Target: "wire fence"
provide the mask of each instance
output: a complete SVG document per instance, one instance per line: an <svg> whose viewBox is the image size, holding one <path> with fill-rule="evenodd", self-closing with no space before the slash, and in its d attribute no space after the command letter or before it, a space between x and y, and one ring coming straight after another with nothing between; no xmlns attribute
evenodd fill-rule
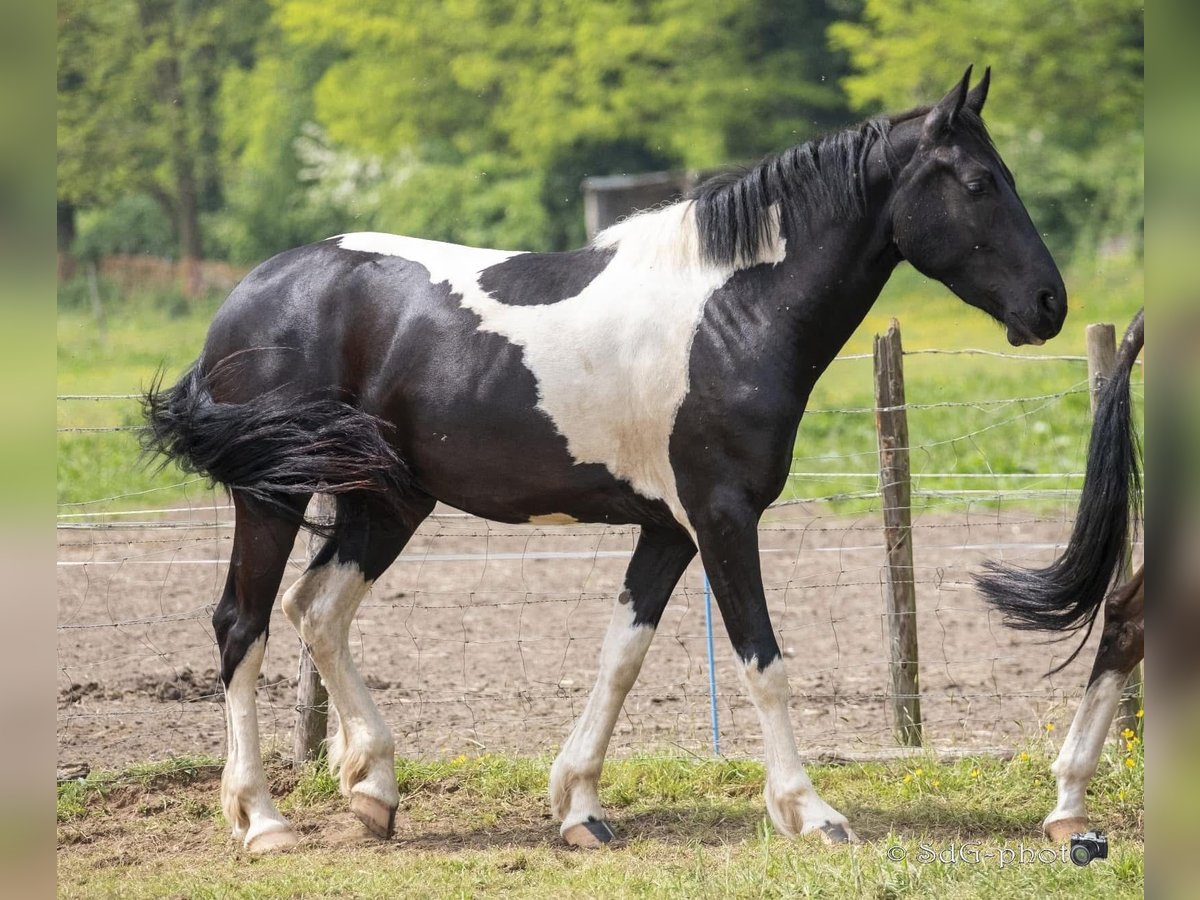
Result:
<svg viewBox="0 0 1200 900"><path fill-rule="evenodd" d="M439 507L364 600L351 633L355 656L403 756L550 752L560 744L584 704L596 672L599 647L637 535L635 527L499 525ZM1068 724L1091 664L1088 650L1061 672L1046 676L1075 646L1008 630L976 596L969 576L986 558L1045 564L1060 551L1070 531L1086 451L1086 357L1028 357L979 351L917 350L905 356L938 356L937 365L954 366L962 357L991 357L997 366L1053 361L1058 390L956 401L916 396L906 409L929 412L940 431L913 426L912 455L933 465L949 446L989 459L979 438L998 429L1075 431L1060 471L1001 472L913 467L912 531L925 743L936 750L1013 748ZM225 723L218 654L208 619L223 588L234 518L228 501L191 479L175 484L58 505L58 762L107 769L175 755L223 754ZM894 750L880 483L874 464L874 405L809 409L787 489L760 526L761 559L769 608L791 677L797 741L807 755L853 757ZM705 620L705 580L697 561L680 582L613 737L613 752L669 750L700 754L757 755L761 749L757 718L737 679L733 654L718 629L711 651ZM266 743L289 748L296 711L297 637L277 606L259 693L260 726ZM81 426L72 423L71 404L128 404L136 394L67 394L60 396L60 441L135 428L127 421ZM862 423L860 446L805 455L805 429L831 416ZM305 545L297 542L284 587L304 568ZM948 414L968 407L984 417L962 421ZM154 496L178 497L190 499L157 507Z"/></svg>

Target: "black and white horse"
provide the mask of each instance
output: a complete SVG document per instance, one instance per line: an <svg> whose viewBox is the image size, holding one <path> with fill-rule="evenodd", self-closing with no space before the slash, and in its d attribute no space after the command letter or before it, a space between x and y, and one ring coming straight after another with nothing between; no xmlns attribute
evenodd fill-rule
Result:
<svg viewBox="0 0 1200 900"><path fill-rule="evenodd" d="M1012 344L1040 343L1060 332L1067 308L1064 284L981 121L989 75L970 90L970 71L936 106L881 119L789 149L740 175L708 183L689 200L629 218L575 252L530 253L477 249L379 233L347 234L281 254L258 267L235 289L216 316L198 362L174 387L147 396L145 445L230 488L237 513L231 567L214 619L227 698L228 748L221 802L236 837L255 852L290 845L296 836L270 799L260 755L254 695L272 607L307 502L314 492L335 495L338 513L329 540L281 601L326 681L341 725L328 750L351 808L374 834L391 836L398 802L392 738L351 659L347 631L361 599L438 502L503 523L637 523L641 531L601 652L598 683L551 769L551 806L567 842L591 847L612 838L596 789L611 733L675 584L699 550L763 729L770 819L786 834L815 832L834 842L856 839L845 818L817 795L797 753L788 708L789 686L765 601L758 556L757 520L786 483L796 431L813 385L870 309L897 263L907 261L1002 323Z"/></svg>
<svg viewBox="0 0 1200 900"><path fill-rule="evenodd" d="M1135 526L1141 499L1140 454L1131 415L1130 374L1144 343L1144 311L1139 311L1127 330L1118 352L1116 368L1102 387L1097 401L1080 504L1069 542L1062 555L1048 567L1034 570L993 563L975 579L985 599L1004 613L1006 622L1016 628L1068 633L1086 628L1085 641L1103 605L1105 625L1086 689L1053 769L1057 782L1057 805L1042 824L1045 835L1055 842L1066 842L1074 832L1087 832L1086 791L1097 765L1127 677L1144 656L1144 566L1109 592L1122 571L1128 537ZM1075 658L1077 649L1059 669Z"/></svg>

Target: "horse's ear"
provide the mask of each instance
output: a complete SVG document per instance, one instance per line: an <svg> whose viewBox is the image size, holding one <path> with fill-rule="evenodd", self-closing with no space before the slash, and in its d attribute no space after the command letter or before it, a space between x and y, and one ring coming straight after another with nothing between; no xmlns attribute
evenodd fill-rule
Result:
<svg viewBox="0 0 1200 900"><path fill-rule="evenodd" d="M923 127L923 136L929 140L935 140L945 136L952 132L955 126L957 117L967 98L969 82L973 66L968 66L960 83L942 98L927 114Z"/></svg>
<svg viewBox="0 0 1200 900"><path fill-rule="evenodd" d="M981 114L982 110L987 98L990 82L990 66L985 68L985 74L980 81L968 94L965 103L967 107L971 109L977 114Z"/></svg>

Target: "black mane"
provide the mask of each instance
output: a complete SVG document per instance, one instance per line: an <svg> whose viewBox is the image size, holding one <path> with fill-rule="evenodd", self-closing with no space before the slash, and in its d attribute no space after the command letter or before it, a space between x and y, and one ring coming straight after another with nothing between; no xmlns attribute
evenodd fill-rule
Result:
<svg viewBox="0 0 1200 900"><path fill-rule="evenodd" d="M777 203L780 233L786 240L800 234L818 218L844 218L862 213L866 197L865 168L868 155L877 141L882 141L891 164L889 133L896 125L927 114L930 107L923 107L895 116L870 119L850 129L821 136L766 158L752 168L718 176L698 186L693 192L702 259L716 265L736 266L760 258L764 247L772 240L775 223L771 208ZM981 140L990 148L994 147L980 117L968 109L961 110L959 121L970 135Z"/></svg>

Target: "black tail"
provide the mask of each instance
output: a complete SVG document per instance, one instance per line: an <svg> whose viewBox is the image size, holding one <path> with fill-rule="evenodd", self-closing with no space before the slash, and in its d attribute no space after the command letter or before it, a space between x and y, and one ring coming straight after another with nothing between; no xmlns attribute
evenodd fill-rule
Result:
<svg viewBox="0 0 1200 900"><path fill-rule="evenodd" d="M395 509L409 482L409 469L383 435L389 424L342 401L328 398L297 398L275 389L243 403L220 403L212 399L207 376L197 363L172 387L163 391L160 376L142 399L146 423L139 436L144 453L175 461L184 471L197 473L238 493L249 495L295 517L294 509L285 500L320 493L368 492L386 507ZM306 527L323 530L306 520Z"/></svg>
<svg viewBox="0 0 1200 900"><path fill-rule="evenodd" d="M1116 370L1102 387L1097 401L1080 504L1066 551L1050 566L1040 569L1026 569L993 562L986 563L987 572L974 578L987 603L1003 612L1006 624L1018 629L1075 632L1086 626L1088 636L1103 602L1122 565L1127 538L1136 521L1141 499L1140 447L1131 420L1130 374L1144 341L1144 311L1138 311L1119 348ZM1082 644L1062 665L1067 665L1082 648Z"/></svg>

